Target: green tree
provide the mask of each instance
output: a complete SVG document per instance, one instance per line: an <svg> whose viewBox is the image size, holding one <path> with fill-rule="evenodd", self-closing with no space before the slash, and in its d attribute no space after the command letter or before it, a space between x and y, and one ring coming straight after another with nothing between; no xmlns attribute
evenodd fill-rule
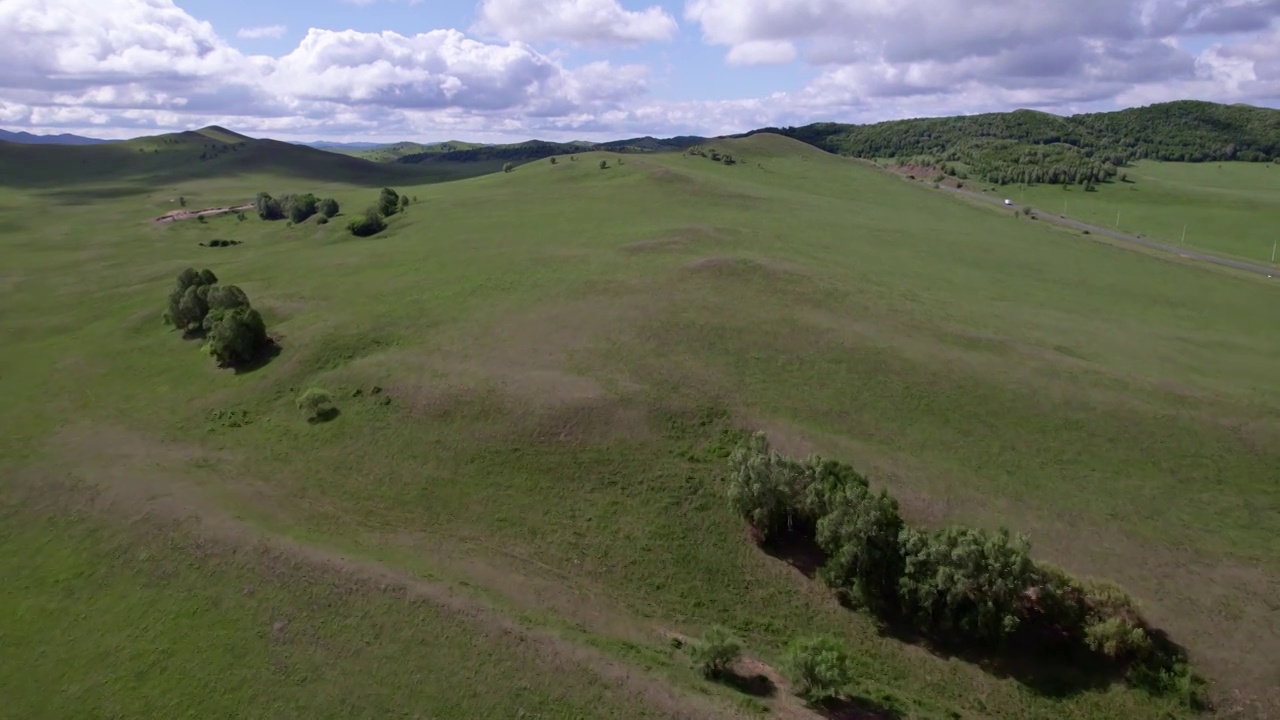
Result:
<svg viewBox="0 0 1280 720"><path fill-rule="evenodd" d="M794 531L799 522L804 520L803 503L810 476L803 464L773 451L764 433L757 432L733 451L730 458L731 471L728 492L731 507L752 525L763 543L783 533Z"/></svg>
<svg viewBox="0 0 1280 720"><path fill-rule="evenodd" d="M505 173L509 173L513 170L514 166L511 162L505 162L501 170Z"/></svg>
<svg viewBox="0 0 1280 720"><path fill-rule="evenodd" d="M403 214L406 210L410 203L408 195L402 195L399 199L399 211Z"/></svg>
<svg viewBox="0 0 1280 720"><path fill-rule="evenodd" d="M852 658L839 640L828 634L795 639L788 647L786 658L787 666L798 695L813 703L821 703L841 696L845 688L855 679Z"/></svg>
<svg viewBox="0 0 1280 720"><path fill-rule="evenodd" d="M550 159L550 164L554 165L557 164L557 158L553 155Z"/></svg>
<svg viewBox="0 0 1280 720"><path fill-rule="evenodd" d="M721 677L741 656L741 642L727 629L719 625L708 628L702 638L692 641L688 649L690 658L700 669L703 675L708 678Z"/></svg>
<svg viewBox="0 0 1280 720"><path fill-rule="evenodd" d="M260 192L255 199L255 206L258 216L264 220L275 220L282 219L284 216L280 202L265 192Z"/></svg>
<svg viewBox="0 0 1280 720"><path fill-rule="evenodd" d="M206 351L217 360L220 366L227 367L246 363L255 358L267 342L265 324L260 313L247 305L211 312L206 321Z"/></svg>
<svg viewBox="0 0 1280 720"><path fill-rule="evenodd" d="M603 170L607 168L608 164L607 160L606 160L601 159L599 163L599 168Z"/></svg>
<svg viewBox="0 0 1280 720"><path fill-rule="evenodd" d="M883 611L895 607L903 562L899 537L905 526L896 501L883 490L878 494L872 493L866 480L848 464L822 458L815 463L813 483L808 488L806 499L810 515L816 518L816 541L829 558L819 572L828 585L853 593L874 610Z"/></svg>
<svg viewBox="0 0 1280 720"><path fill-rule="evenodd" d="M319 200L311 193L287 196L283 201L283 213L292 222L296 224L304 221L316 213Z"/></svg>
<svg viewBox="0 0 1280 720"><path fill-rule="evenodd" d="M348 231L353 235L359 237L367 237L375 234L385 229L386 225L378 210L374 208L369 208L362 217L352 220L348 225Z"/></svg>
<svg viewBox="0 0 1280 720"><path fill-rule="evenodd" d="M193 268L186 268L179 275L169 295L167 307L163 316L164 321L182 331L184 335L199 332L208 310L207 298L211 288L217 283L217 277L209 270L197 271Z"/></svg>
<svg viewBox="0 0 1280 720"><path fill-rule="evenodd" d="M377 212L384 217L389 217L397 212L399 205L399 196L397 192L390 188L383 188L379 196L377 207Z"/></svg>
<svg viewBox="0 0 1280 720"><path fill-rule="evenodd" d="M318 203L318 210L325 218L331 218L337 215L340 209L338 202L332 198L325 198Z"/></svg>
<svg viewBox="0 0 1280 720"><path fill-rule="evenodd" d="M184 196L179 196L178 201L181 207L186 207L187 203Z"/></svg>

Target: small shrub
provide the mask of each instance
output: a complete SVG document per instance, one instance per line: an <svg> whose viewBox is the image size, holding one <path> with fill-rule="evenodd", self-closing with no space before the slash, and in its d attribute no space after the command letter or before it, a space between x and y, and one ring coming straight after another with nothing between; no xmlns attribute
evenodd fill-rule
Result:
<svg viewBox="0 0 1280 720"><path fill-rule="evenodd" d="M325 198L318 203L317 210L325 219L331 218L337 215L340 209L337 201L332 198Z"/></svg>
<svg viewBox="0 0 1280 720"><path fill-rule="evenodd" d="M607 160L601 160L599 163L599 168L603 170L607 168L608 164Z"/></svg>
<svg viewBox="0 0 1280 720"><path fill-rule="evenodd" d="M502 167L502 171L505 173L511 173L514 167L511 162L506 162Z"/></svg>
<svg viewBox="0 0 1280 720"><path fill-rule="evenodd" d="M322 422L330 418L335 414L336 408L333 403L330 393L320 388L314 387L308 389L297 398L296 405L307 421L311 423Z"/></svg>
<svg viewBox="0 0 1280 720"><path fill-rule="evenodd" d="M722 676L741 656L741 642L722 626L711 626L706 632L703 637L690 643L688 650L691 660L697 665L704 676L708 678L716 678Z"/></svg>
<svg viewBox="0 0 1280 720"><path fill-rule="evenodd" d="M324 225L329 222L329 218L323 215L322 215L317 218L316 225Z"/></svg>
<svg viewBox="0 0 1280 720"><path fill-rule="evenodd" d="M242 222L246 220L246 216L244 212L240 212L238 213L237 214L237 220Z"/></svg>
<svg viewBox="0 0 1280 720"><path fill-rule="evenodd" d="M786 658L787 666L798 695L812 703L819 703L840 697L845 689L854 679L852 658L841 642L833 636L822 635L795 639L789 646Z"/></svg>
<svg viewBox="0 0 1280 720"><path fill-rule="evenodd" d="M550 164L554 165L558 162L556 157L554 156L553 155L550 159Z"/></svg>
<svg viewBox="0 0 1280 720"><path fill-rule="evenodd" d="M385 229L386 225L377 209L369 208L365 213L363 217L352 220L348 225L348 231L353 235L359 237L366 237L371 236Z"/></svg>
<svg viewBox="0 0 1280 720"><path fill-rule="evenodd" d="M403 214L406 210L410 203L408 196L400 196L399 201L399 211Z"/></svg>
<svg viewBox="0 0 1280 720"><path fill-rule="evenodd" d="M184 196L179 196L178 200L180 207L186 207L187 203Z"/></svg>

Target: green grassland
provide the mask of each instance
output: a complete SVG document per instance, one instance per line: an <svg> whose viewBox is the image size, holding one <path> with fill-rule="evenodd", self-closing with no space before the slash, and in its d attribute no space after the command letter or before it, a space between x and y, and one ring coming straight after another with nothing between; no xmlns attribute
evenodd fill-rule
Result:
<svg viewBox="0 0 1280 720"><path fill-rule="evenodd" d="M142 145L116 182L104 156L67 154L0 179L0 325L8 350L0 361L0 469L6 479L3 606L4 674L56 692L6 693L8 717L175 715L481 717L815 717L780 693L760 701L702 681L666 640L720 622L742 635L752 656L778 666L783 644L798 633L830 631L854 648L859 679L848 690L874 718L1178 718L1190 714L1174 699L1037 667L946 656L889 636L803 575L754 547L724 499L725 445L738 431L762 428L783 451L846 458L896 494L913 522L1006 525L1031 535L1037 557L1124 584L1213 682L1221 711L1259 718L1277 711L1275 595L1280 587L1280 383L1273 283L1125 250L949 197L785 138L768 135L710 143L739 160L731 167L692 155L590 153L445 183L475 170L356 165L333 153L168 162ZM208 267L246 291L280 345L280 354L251 372L223 371L159 322L172 279L185 266ZM332 194L346 211L327 226L214 217L207 222L151 223L181 196L194 208L246 202L261 191ZM342 222L389 184L417 200L374 238L349 237ZM292 403L310 385L334 392L341 415L319 426L303 423ZM1135 186L1175 185L1177 166L1160 165ZM243 241L233 248L201 247L214 237Z"/></svg>
<svg viewBox="0 0 1280 720"><path fill-rule="evenodd" d="M447 141L435 143L425 144L410 142L400 142L364 149L334 147L327 150L376 162L385 163L394 162L407 155L422 154L438 154L484 147L480 144L457 141Z"/></svg>
<svg viewBox="0 0 1280 720"><path fill-rule="evenodd" d="M1174 163L1142 161L1124 170L1130 181L1100 184L1095 192L1084 192L1081 188L1040 185L1026 188L1008 187L994 191L1017 200L1025 196L1025 202L1042 211L1113 228L1119 213L1119 229L1195 250L1262 263L1269 263L1280 225L1280 163Z"/></svg>

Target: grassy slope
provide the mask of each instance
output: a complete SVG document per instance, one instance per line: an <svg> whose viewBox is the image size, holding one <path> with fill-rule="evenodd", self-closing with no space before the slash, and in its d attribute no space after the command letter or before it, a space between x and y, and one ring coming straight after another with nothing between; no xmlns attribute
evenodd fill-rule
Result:
<svg viewBox="0 0 1280 720"><path fill-rule="evenodd" d="M481 147L481 144L453 141L425 144L409 142L402 142L364 149L330 148L329 151L361 158L375 162L386 163L394 162L405 155L425 153L442 153Z"/></svg>
<svg viewBox="0 0 1280 720"><path fill-rule="evenodd" d="M1173 243L1181 243L1185 224L1187 248L1259 262L1269 262L1280 216L1280 165L1273 163L1166 163L1145 161L1125 170L1134 183L1106 183L1090 194L1076 188L1033 186L1025 191L1026 202L1047 212L1062 214L1065 202L1067 216L1112 228L1120 211L1120 229ZM1022 191L1014 186L995 191L1017 199Z"/></svg>
<svg viewBox="0 0 1280 720"><path fill-rule="evenodd" d="M797 631L832 629L857 646L860 678L854 690L916 717L1043 718L1157 717L1166 704L1117 687L1049 696L1016 679L904 647L752 547L724 504L716 439L729 425L764 426L785 449L846 456L892 486L916 520L1002 522L1031 533L1041 556L1127 584L1216 679L1252 698L1274 701L1275 671L1264 662L1280 645L1268 617L1280 566L1280 498L1270 479L1280 457L1280 386L1272 369L1279 344L1266 311L1274 287L1098 245L937 195L782 139L759 136L722 145L742 161L734 168L680 155L629 157L601 172L595 153L461 182L398 189L422 197L383 237L353 241L338 228L219 220L154 227L145 222L178 191L211 206L267 186L267 175L176 184L124 202L66 207L37 231L28 218L49 194L11 191L0 198L0 223L6 223L3 332L20 349L4 357L3 458L39 476L51 472L45 441L67 417L162 438L193 440L220 456L217 475L196 482L232 510L282 534L313 539L418 572L451 576L549 622L588 630L588 641L664 667L658 639L617 626L697 630L709 622L728 622L768 659ZM156 323L159 305L178 268L205 265L245 288L281 339L283 354L254 374L224 374ZM299 389L316 383L340 392L341 418L320 428L299 423L291 404ZM54 565L31 575L20 598L50 591L62 575ZM376 192L330 184L344 208L361 207ZM104 458L83 448L69 455L90 479ZM340 660L353 671L376 673L394 657ZM245 240L241 247L214 250L196 245L215 236ZM252 424L232 428L211 412L246 412ZM17 526L31 544L52 537L42 526ZM368 397L373 385L388 389L391 406ZM532 594L533 574L560 591Z"/></svg>

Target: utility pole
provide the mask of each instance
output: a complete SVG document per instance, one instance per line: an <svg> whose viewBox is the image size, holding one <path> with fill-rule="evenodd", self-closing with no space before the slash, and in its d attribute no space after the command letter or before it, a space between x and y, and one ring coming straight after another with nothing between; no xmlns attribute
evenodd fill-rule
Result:
<svg viewBox="0 0 1280 720"><path fill-rule="evenodd" d="M1120 210L1118 210L1117 213L1117 217L1115 223L1115 228L1118 229L1120 221Z"/></svg>
<svg viewBox="0 0 1280 720"><path fill-rule="evenodd" d="M1186 234L1187 224L1184 223L1184 228L1182 234L1181 243L1179 244L1185 245L1185 238Z"/></svg>
<svg viewBox="0 0 1280 720"><path fill-rule="evenodd" d="M1271 263L1275 263L1276 260L1277 246L1280 242L1280 241L1276 241L1278 242L1273 242L1273 250L1271 258Z"/></svg>

